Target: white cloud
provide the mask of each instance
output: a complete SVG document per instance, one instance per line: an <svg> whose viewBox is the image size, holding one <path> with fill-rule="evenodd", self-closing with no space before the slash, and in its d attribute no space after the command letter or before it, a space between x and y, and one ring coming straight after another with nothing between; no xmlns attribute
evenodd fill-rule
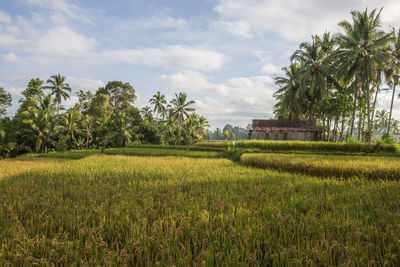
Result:
<svg viewBox="0 0 400 267"><path fill-rule="evenodd" d="M0 61L2 61L10 63L22 63L22 61L19 57L14 54L15 53L9 52L11 53L4 54L0 54Z"/></svg>
<svg viewBox="0 0 400 267"><path fill-rule="evenodd" d="M76 92L80 90L87 91L91 91L92 93L96 92L99 87L104 87L105 83L104 82L100 80L96 80L88 78L81 77L77 77L71 76L73 77L67 77L67 83L69 83L70 87Z"/></svg>
<svg viewBox="0 0 400 267"><path fill-rule="evenodd" d="M219 70L225 61L225 56L217 52L199 48L194 48L183 46L168 46L162 49L158 48L144 48L134 49L112 50L106 50L103 54L108 61L121 62L132 64L152 66L174 66L187 68L197 70L202 70L206 71L211 70Z"/></svg>
<svg viewBox="0 0 400 267"><path fill-rule="evenodd" d="M198 113L204 115L210 122L213 127L221 127L228 122L238 123L244 126L251 122L255 118L268 118L273 116L272 111L275 101L272 95L275 90L273 83L273 79L269 76L236 77L227 80L223 83L214 83L209 81L206 76L202 75L201 73L189 71L190 72L180 72L170 75L163 75L159 78L168 85L171 89L178 90L185 90L190 95L194 93L198 95L195 106Z"/></svg>
<svg viewBox="0 0 400 267"><path fill-rule="evenodd" d="M36 51L42 54L56 55L67 56L81 56L94 51L96 47L97 43L95 39L86 37L68 28L64 27L57 27L52 29L39 39L36 44Z"/></svg>
<svg viewBox="0 0 400 267"><path fill-rule="evenodd" d="M196 71L182 71L184 72L179 72L169 75L161 75L159 78L162 82L170 86L178 89L178 90L196 93L213 92L225 95L228 93L228 88L223 84L214 84L208 81L206 77L200 73Z"/></svg>
<svg viewBox="0 0 400 267"><path fill-rule="evenodd" d="M397 18L400 11L400 2L396 0L369 0L365 1L349 0L326 0L322 1L318 0L301 1L295 0L220 0L214 9L220 16L219 20L211 23L212 26L219 26L221 29L240 36L249 38L262 35L269 33L275 33L286 39L293 40L298 40L306 38L313 34L320 34L327 30L334 31L337 27L337 23L342 20L350 18L349 12L353 10L364 10L367 6L370 10L376 8L385 7L382 16L382 20L386 25L390 24L400 26Z"/></svg>
<svg viewBox="0 0 400 267"><path fill-rule="evenodd" d="M121 30L145 29L174 29L183 30L189 26L188 22L184 19L180 18L176 18L169 16L161 15L163 16L157 16L145 17L137 19L133 21L127 21L120 23L117 27Z"/></svg>
<svg viewBox="0 0 400 267"><path fill-rule="evenodd" d="M91 23L90 19L86 16L82 14L83 12L78 6L70 3L66 0L21 0L26 4L31 7L40 9L41 13L35 13L36 18L43 17L43 10L49 11L47 13L47 18L51 17L50 18L53 24L63 25L67 23L71 19L80 21L86 23Z"/></svg>
<svg viewBox="0 0 400 267"><path fill-rule="evenodd" d="M264 65L261 70L263 73L270 74L270 75L279 73L281 72L281 68L271 63L268 63Z"/></svg>
<svg viewBox="0 0 400 267"><path fill-rule="evenodd" d="M9 24L12 22L11 16L7 13L1 10L0 11L0 23Z"/></svg>

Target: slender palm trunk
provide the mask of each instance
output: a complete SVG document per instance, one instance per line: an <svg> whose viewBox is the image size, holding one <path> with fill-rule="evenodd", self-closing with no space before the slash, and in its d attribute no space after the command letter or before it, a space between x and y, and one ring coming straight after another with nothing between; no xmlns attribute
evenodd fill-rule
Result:
<svg viewBox="0 0 400 267"><path fill-rule="evenodd" d="M393 86L392 96L390 110L389 116L388 127L387 132L389 137L390 133L391 123L392 116L392 112L394 100L396 88L396 83L394 83Z"/></svg>
<svg viewBox="0 0 400 267"><path fill-rule="evenodd" d="M342 119L341 126L341 130L339 140L342 141L345 139L343 137L345 125L345 117L343 114Z"/></svg>
<svg viewBox="0 0 400 267"><path fill-rule="evenodd" d="M370 90L368 74L367 73L366 79L367 97L367 131L365 141L369 143L371 140L371 116L370 97Z"/></svg>
<svg viewBox="0 0 400 267"><path fill-rule="evenodd" d="M376 89L374 101L373 106L372 117L371 119L372 123L373 123L375 115L376 104L377 100L378 93L380 90L379 86L377 86Z"/></svg>
<svg viewBox="0 0 400 267"><path fill-rule="evenodd" d="M360 142L361 139L362 125L363 116L362 115L362 109L359 110L358 127L358 134L357 138Z"/></svg>
<svg viewBox="0 0 400 267"><path fill-rule="evenodd" d="M353 106L354 104L353 110L351 126L350 131L350 136L353 136L354 125L355 123L355 118L357 107L358 90L357 83L356 86L354 94L354 99Z"/></svg>
<svg viewBox="0 0 400 267"><path fill-rule="evenodd" d="M330 135L330 125L331 123L330 118L328 118L327 123L328 124L327 127L327 140L329 143Z"/></svg>

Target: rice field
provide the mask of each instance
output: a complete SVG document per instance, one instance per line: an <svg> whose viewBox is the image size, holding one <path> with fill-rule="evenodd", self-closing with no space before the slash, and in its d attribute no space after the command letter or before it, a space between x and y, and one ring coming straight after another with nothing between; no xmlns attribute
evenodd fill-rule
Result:
<svg viewBox="0 0 400 267"><path fill-rule="evenodd" d="M243 154L239 160L243 165L261 168L269 168L277 170L303 174L321 177L342 177L346 178L356 176L362 178L392 180L400 180L400 157L376 157L333 155L292 154L262 153L254 154Z"/></svg>
<svg viewBox="0 0 400 267"><path fill-rule="evenodd" d="M400 260L400 183L396 181L373 180L358 178L344 180L313 177L242 166L227 159L172 157L145 157L97 154L74 160L43 158L0 161L2 176L0 180L0 265L57 265L202 266L317 265L321 266L332 265L396 265Z"/></svg>
<svg viewBox="0 0 400 267"><path fill-rule="evenodd" d="M294 141L259 140L235 140L235 146L242 149L247 148L259 149L267 151L295 151L318 152L330 152L361 153L394 153L400 155L400 148L398 144L391 144L357 143L329 142ZM204 142L195 144L200 147L217 148L224 148L228 143L232 143L232 141L213 141L211 142Z"/></svg>

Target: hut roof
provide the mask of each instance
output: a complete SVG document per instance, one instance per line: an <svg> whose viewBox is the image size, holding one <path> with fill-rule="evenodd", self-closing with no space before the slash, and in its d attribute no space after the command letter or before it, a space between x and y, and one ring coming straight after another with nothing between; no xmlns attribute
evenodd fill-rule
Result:
<svg viewBox="0 0 400 267"><path fill-rule="evenodd" d="M318 129L313 121L301 120L253 120L252 127L253 131L303 131L307 132L312 131L314 132L319 130Z"/></svg>

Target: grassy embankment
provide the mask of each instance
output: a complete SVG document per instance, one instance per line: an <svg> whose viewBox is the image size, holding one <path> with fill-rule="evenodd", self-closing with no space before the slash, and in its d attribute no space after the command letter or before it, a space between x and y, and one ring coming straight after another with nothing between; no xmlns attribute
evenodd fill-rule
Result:
<svg viewBox="0 0 400 267"><path fill-rule="evenodd" d="M137 157L102 155L94 155L80 160L68 160L43 158L6 160L0 166L3 176L0 182L0 265L47 265L53 263L64 265L116 265L120 264L144 266L155 265L175 265L179 266L210 265L394 265L400 261L400 183L396 181L377 181L366 179L323 179L241 166L226 159L199 159L168 157Z"/></svg>

